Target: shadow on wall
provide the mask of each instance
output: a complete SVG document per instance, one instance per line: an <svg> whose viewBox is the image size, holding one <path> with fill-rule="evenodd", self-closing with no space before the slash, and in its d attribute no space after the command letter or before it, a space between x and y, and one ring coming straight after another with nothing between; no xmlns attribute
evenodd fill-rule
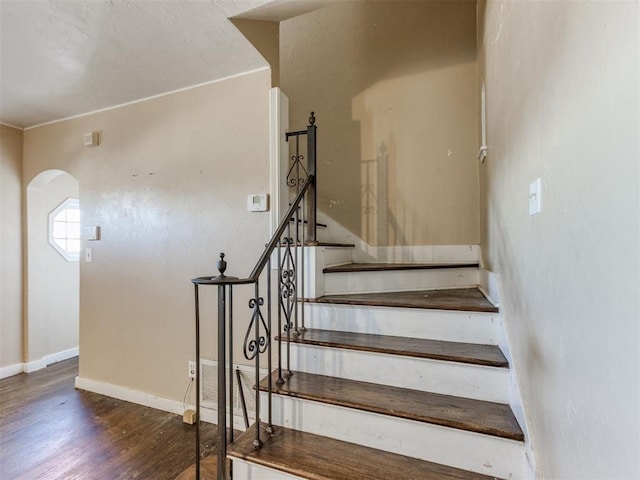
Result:
<svg viewBox="0 0 640 480"><path fill-rule="evenodd" d="M401 245L478 243L477 166L475 162L476 142L476 61L475 2L345 2L281 23L281 70L283 91L289 96L291 125L304 124L309 111L314 110L318 118L319 132L318 161L319 209L371 245ZM388 230L378 223L389 223Z"/></svg>
<svg viewBox="0 0 640 480"><path fill-rule="evenodd" d="M27 301L26 324L26 347L27 369L31 371L45 367L49 364L77 355L79 339L79 261L66 259L61 252L53 246L54 241L52 237L59 238L75 237L69 243L69 251L79 250L79 234L72 233L65 221L54 222L50 216L68 199L78 199L79 187L76 178L61 170L47 170L34 177L27 187L27 263L26 290ZM77 223L75 218L68 218L69 222Z"/></svg>

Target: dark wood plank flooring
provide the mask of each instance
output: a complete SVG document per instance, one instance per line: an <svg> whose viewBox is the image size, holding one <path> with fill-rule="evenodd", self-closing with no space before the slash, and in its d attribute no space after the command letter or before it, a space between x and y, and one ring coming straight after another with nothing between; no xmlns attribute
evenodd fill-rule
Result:
<svg viewBox="0 0 640 480"><path fill-rule="evenodd" d="M311 480L387 480L392 479L413 480L487 480L492 478L483 475L396 454L374 449L321 436L276 426L275 434L269 438L264 433L265 443L261 449L255 450L252 445L255 434L255 424L231 445L228 450L229 455Z"/></svg>
<svg viewBox="0 0 640 480"><path fill-rule="evenodd" d="M276 387L277 370L272 373L274 392L284 395L382 414L490 435L520 441L524 441L524 435L508 405L402 388L384 385L300 372L296 372L280 387ZM260 384L260 390L267 391L267 377Z"/></svg>
<svg viewBox="0 0 640 480"><path fill-rule="evenodd" d="M194 427L184 424L179 416L88 392L79 391L74 388L74 379L78 372L78 359L71 359L29 374L22 374L0 380L0 478L10 480L107 480L124 479L174 480L181 472L194 463ZM215 449L215 426L203 423L203 452L209 453Z"/></svg>
<svg viewBox="0 0 640 480"><path fill-rule="evenodd" d="M452 268L476 268L480 265L477 263L351 263L326 267L323 269L323 273L365 272L380 271L409 270L449 269Z"/></svg>
<svg viewBox="0 0 640 480"><path fill-rule="evenodd" d="M217 455L214 453L202 459L200 467L200 480L215 480L217 477ZM196 480L196 466L193 464L179 475L175 480Z"/></svg>
<svg viewBox="0 0 640 480"><path fill-rule="evenodd" d="M497 307L490 303L478 288L461 288L459 289L427 290L396 292L348 294L340 295L328 295L306 301L322 303L393 307L431 309L497 313L499 311Z"/></svg>
<svg viewBox="0 0 640 480"><path fill-rule="evenodd" d="M291 336L291 342L327 347L339 348L439 360L497 367L508 367L508 362L499 348L494 345L481 345L475 344L411 338L315 329L308 329L297 336Z"/></svg>

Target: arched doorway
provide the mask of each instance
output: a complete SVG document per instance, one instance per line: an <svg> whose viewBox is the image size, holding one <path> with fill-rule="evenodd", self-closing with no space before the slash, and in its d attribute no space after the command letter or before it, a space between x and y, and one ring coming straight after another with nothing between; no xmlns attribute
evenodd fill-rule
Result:
<svg viewBox="0 0 640 480"><path fill-rule="evenodd" d="M34 371L56 362L78 355L79 335L79 259L80 245L79 186L76 178L61 170L47 170L34 177L27 187L26 198L27 242L26 291L26 327L25 331L26 371Z"/></svg>

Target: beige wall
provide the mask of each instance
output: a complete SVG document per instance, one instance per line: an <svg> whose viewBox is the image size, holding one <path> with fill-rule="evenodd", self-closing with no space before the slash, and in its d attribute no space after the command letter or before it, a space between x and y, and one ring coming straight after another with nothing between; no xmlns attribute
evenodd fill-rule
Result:
<svg viewBox="0 0 640 480"><path fill-rule="evenodd" d="M78 198L78 182L72 176L60 171L48 171L42 173L32 180L27 188L26 220L27 224L27 269L26 302L27 302L25 327L28 331L26 345L26 362L36 362L52 355L78 347L79 317L79 261L66 261L49 243L49 214L67 198Z"/></svg>
<svg viewBox="0 0 640 480"><path fill-rule="evenodd" d="M499 274L503 290L503 305L534 447L540 466L540 478L559 479L627 479L640 477L639 312L639 119L638 30L639 4L635 2L531 2L489 1L480 16L481 60L486 73L489 157L481 168L482 242L485 266ZM528 216L528 187L539 176L543 179L542 214Z"/></svg>
<svg viewBox="0 0 640 480"><path fill-rule="evenodd" d="M22 296L22 164L23 131L0 124L0 368L23 363L22 331L23 327Z"/></svg>
<svg viewBox="0 0 640 480"><path fill-rule="evenodd" d="M229 19L253 45L268 63L271 69L271 83L272 87L279 87L280 83L279 58L279 22L241 19L237 18Z"/></svg>
<svg viewBox="0 0 640 480"><path fill-rule="evenodd" d="M475 134L477 126L476 103L476 33L475 2L402 2L339 2L341 3L281 23L281 87L290 100L291 129L304 128L310 111L315 110L319 129L318 166L319 206L322 211L371 245L477 244L479 240L478 181Z"/></svg>
<svg viewBox="0 0 640 480"><path fill-rule="evenodd" d="M229 265L227 274L247 276L268 238L268 213L246 212L246 195L269 190L268 134L270 71L262 71L120 108L25 131L25 183L42 170L57 168L71 173L79 182L83 225L101 226L101 241L91 242L93 263L80 262L80 375L85 378L110 383L182 401L187 381L187 359L194 359L194 317L192 277L214 273L218 252L226 252ZM237 328L241 330L248 320L247 289L237 289ZM100 130L101 145L94 148L82 147L83 133ZM204 355L213 355L215 340L210 324L204 326ZM209 307L203 315L211 324L214 318ZM213 292L207 292L204 306L210 307Z"/></svg>

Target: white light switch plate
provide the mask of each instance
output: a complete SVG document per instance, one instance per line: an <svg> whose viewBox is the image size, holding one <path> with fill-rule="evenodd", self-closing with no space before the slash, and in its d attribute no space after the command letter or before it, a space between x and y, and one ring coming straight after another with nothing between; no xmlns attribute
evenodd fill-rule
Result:
<svg viewBox="0 0 640 480"><path fill-rule="evenodd" d="M541 196L542 190L540 177L530 184L529 189L529 215L534 215L541 212Z"/></svg>
<svg viewBox="0 0 640 480"><path fill-rule="evenodd" d="M83 230L84 238L87 240L91 241L95 241L100 239L100 227L98 226L86 226Z"/></svg>
<svg viewBox="0 0 640 480"><path fill-rule="evenodd" d="M90 248L86 248L85 251L85 262L89 263L92 262L92 249Z"/></svg>

